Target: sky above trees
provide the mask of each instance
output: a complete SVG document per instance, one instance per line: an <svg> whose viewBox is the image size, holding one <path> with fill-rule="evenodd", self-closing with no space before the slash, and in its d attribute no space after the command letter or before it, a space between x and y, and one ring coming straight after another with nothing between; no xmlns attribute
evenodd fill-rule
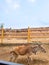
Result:
<svg viewBox="0 0 49 65"><path fill-rule="evenodd" d="M27 28L28 26L33 27L48 27L49 25L49 0L0 0L0 24L2 24L3 23L5 28L11 28L9 27L14 28Z"/></svg>

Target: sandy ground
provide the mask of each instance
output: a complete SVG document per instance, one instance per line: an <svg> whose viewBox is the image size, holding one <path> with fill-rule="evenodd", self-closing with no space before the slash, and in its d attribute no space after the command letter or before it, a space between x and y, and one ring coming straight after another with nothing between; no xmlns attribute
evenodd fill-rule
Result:
<svg viewBox="0 0 49 65"><path fill-rule="evenodd" d="M49 65L49 45L44 45L42 46L46 49L46 53L42 53L41 51L37 52L37 55L32 54L30 57L31 57L32 61L30 61L30 65ZM4 47L0 47L0 60L2 60L9 61L10 59L10 54L9 53L13 48L11 45L10 47L8 46ZM27 61L26 58L27 60L26 56L20 56L15 60L15 64L17 61L17 63L21 63L22 65L22 63L26 65L27 65Z"/></svg>
<svg viewBox="0 0 49 65"><path fill-rule="evenodd" d="M27 43L28 41L28 39L22 39L10 38L4 38L3 40L3 44L6 43L7 44L8 42L8 44L12 43L10 44L15 43L21 43L19 42L23 43ZM39 43L39 41L43 43L49 43L49 38L40 38L36 37L38 38L33 38L29 40L32 44L35 40L36 43L38 41ZM0 42L1 44L1 40L0 38Z"/></svg>

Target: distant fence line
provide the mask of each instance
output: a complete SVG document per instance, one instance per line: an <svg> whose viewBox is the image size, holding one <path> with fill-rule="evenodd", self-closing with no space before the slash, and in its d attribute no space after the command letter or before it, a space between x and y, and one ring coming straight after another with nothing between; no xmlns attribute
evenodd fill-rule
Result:
<svg viewBox="0 0 49 65"><path fill-rule="evenodd" d="M3 43L3 39L6 38L25 38L23 39L27 38L27 41L29 44L30 40L30 28L28 26L27 35L28 36L23 35L25 36L22 36L23 34L21 36L17 35L19 36L15 35L14 37L15 32L13 35L13 32L11 36L10 34L10 30L9 32L6 36L6 33L4 33L4 30L2 26L0 35L1 43ZM20 32L18 31L17 31L18 33ZM25 34L25 32L23 33Z"/></svg>
<svg viewBox="0 0 49 65"><path fill-rule="evenodd" d="M3 27L1 28L1 32L0 32L0 39L1 39L1 43L3 43L3 40L4 38L9 38L10 39L10 38L16 38L16 39L26 39L28 43L30 43L32 38L33 39L33 38L49 38L48 34L49 34L49 31L47 32L47 36L45 36L45 31L43 30L44 32L42 32L42 34L41 34L41 31L39 30L38 31L35 31L36 30L32 31L29 26L28 29L26 29L26 30L24 29L24 31L19 31L18 29L17 32L14 33L11 33L11 31L10 30L7 33L5 32ZM38 31L40 31L39 33ZM34 31L35 31L35 32ZM38 34L37 33L38 33ZM40 33L40 34L39 34Z"/></svg>

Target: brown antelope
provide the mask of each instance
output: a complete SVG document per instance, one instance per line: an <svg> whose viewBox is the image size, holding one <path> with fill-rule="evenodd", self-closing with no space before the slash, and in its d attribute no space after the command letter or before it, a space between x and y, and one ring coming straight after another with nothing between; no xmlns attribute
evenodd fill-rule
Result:
<svg viewBox="0 0 49 65"><path fill-rule="evenodd" d="M33 52L35 55L39 49L40 50L45 53L46 53L45 49L40 45L37 45L33 47L29 44L27 45L18 46L10 52L11 56L10 61L12 61L13 57L15 57L13 61L15 62L16 59L19 55L24 56L22 55L27 55L28 65L29 65L29 58L31 62L30 54L31 56Z"/></svg>

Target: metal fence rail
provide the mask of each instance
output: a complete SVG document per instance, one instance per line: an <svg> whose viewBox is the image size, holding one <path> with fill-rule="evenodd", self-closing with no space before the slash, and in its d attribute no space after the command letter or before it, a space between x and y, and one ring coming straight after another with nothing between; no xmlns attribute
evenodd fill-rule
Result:
<svg viewBox="0 0 49 65"><path fill-rule="evenodd" d="M21 30L17 30L16 32L16 29L14 33L14 30L12 33L12 29L7 30L7 31L2 27L0 30L0 35L1 43L5 43L3 42L4 38L9 39L15 38L16 39L26 39L28 44L29 43L31 42L31 39L38 38L38 39L41 38L43 39L44 37L44 39L49 38L49 30L47 31L48 30L44 31L46 30L41 30L37 31L36 29L36 32L33 28L33 30L29 27L25 30L26 29ZM41 32L42 31L44 32Z"/></svg>

